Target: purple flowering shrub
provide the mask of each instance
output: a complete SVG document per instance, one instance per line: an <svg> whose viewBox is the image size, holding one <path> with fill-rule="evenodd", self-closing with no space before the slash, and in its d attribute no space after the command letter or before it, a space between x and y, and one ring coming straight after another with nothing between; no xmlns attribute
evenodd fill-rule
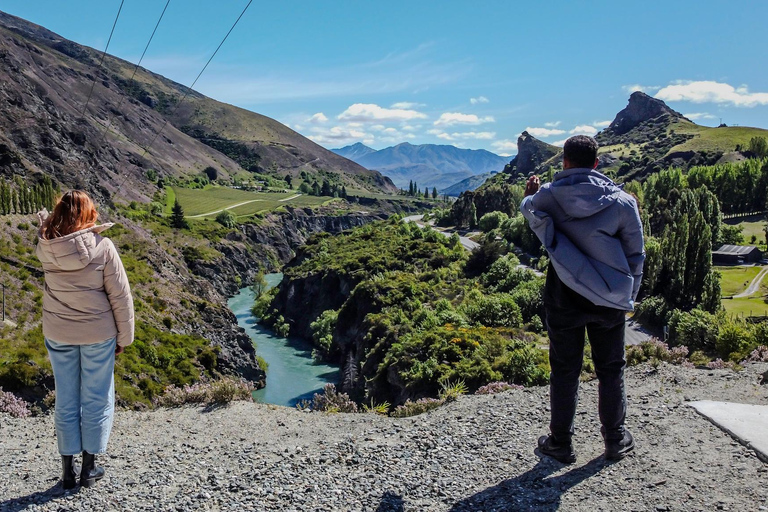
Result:
<svg viewBox="0 0 768 512"><path fill-rule="evenodd" d="M338 392L334 384L329 383L324 386L323 393L315 393L311 401L304 400L297 404L297 409L304 410L331 412L354 413L358 412L358 405L351 399L348 394Z"/></svg>
<svg viewBox="0 0 768 512"><path fill-rule="evenodd" d="M743 362L768 362L768 346L762 345L753 350L750 354Z"/></svg>
<svg viewBox="0 0 768 512"><path fill-rule="evenodd" d="M496 381L498 382L492 382L481 387L476 390L475 394L479 395L490 394L495 394L504 391L512 389L524 389L524 387L520 385L511 384L506 382Z"/></svg>
<svg viewBox="0 0 768 512"><path fill-rule="evenodd" d="M22 399L9 392L4 392L0 387L0 412L4 412L9 414L14 417L20 418L24 418L31 415L31 411L29 410L28 403Z"/></svg>
<svg viewBox="0 0 768 512"><path fill-rule="evenodd" d="M201 382L181 387L173 385L166 387L163 395L153 398L154 406L171 407L180 406L186 404L222 404L234 401L253 401L252 393L255 388L250 382L230 377L225 377L220 380Z"/></svg>

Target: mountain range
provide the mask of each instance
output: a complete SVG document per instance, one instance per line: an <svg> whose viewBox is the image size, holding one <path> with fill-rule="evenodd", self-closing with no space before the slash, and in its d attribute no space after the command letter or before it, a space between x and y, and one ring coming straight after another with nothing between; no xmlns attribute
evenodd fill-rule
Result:
<svg viewBox="0 0 768 512"><path fill-rule="evenodd" d="M415 145L406 142L377 151L361 143L332 150L333 152L350 159L367 168L381 172L385 176L391 178L395 185L402 189L407 189L412 180L421 189L426 186L430 189L435 188L442 192L446 189L474 176L495 171L500 172L507 163L507 159L485 150L462 149L451 145L435 145L431 144Z"/></svg>

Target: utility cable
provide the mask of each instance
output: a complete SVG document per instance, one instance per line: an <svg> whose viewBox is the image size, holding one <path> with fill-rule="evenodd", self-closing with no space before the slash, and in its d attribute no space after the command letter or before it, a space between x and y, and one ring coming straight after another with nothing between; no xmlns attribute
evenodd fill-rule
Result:
<svg viewBox="0 0 768 512"><path fill-rule="evenodd" d="M81 119L84 115L86 110L94 89L97 78L98 73L102 66L118 20L125 0L121 0L121 3L119 8L111 30L110 35L108 39L107 44L101 58L91 86L87 100L80 115Z"/></svg>
<svg viewBox="0 0 768 512"><path fill-rule="evenodd" d="M140 157L144 157L160 134L161 134L168 123L170 118L172 118L181 105L188 96L194 86L202 75L234 29L250 6L253 0L249 0L248 4L245 7L232 26L222 40L203 68L192 83L187 89L181 99L176 105L173 111L166 117L165 121L158 132L154 136L144 150ZM127 179L128 175L127 172L125 177L114 193L117 194Z"/></svg>
<svg viewBox="0 0 768 512"><path fill-rule="evenodd" d="M139 60L134 68L133 72L129 80L129 87L133 82L137 71L150 45L169 5L171 0L168 0L159 18ZM99 141L99 145L103 142L107 132L110 127L115 114L111 113L107 123L103 131ZM115 111L119 112L120 108L125 100L127 95L123 95L115 110Z"/></svg>

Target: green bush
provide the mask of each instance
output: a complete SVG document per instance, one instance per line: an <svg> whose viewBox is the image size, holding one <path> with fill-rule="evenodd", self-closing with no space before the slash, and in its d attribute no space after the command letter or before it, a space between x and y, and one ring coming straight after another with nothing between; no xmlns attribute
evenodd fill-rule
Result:
<svg viewBox="0 0 768 512"><path fill-rule="evenodd" d="M720 326L715 343L715 347L718 353L723 359L738 362L745 358L752 349L756 346L753 333L751 326L740 320L727 320Z"/></svg>
<svg viewBox="0 0 768 512"><path fill-rule="evenodd" d="M217 215L215 219L218 223L227 228L234 228L238 226L237 217L235 214L228 210L223 210Z"/></svg>
<svg viewBox="0 0 768 512"><path fill-rule="evenodd" d="M494 211L486 214L481 217L478 223L478 227L484 232L488 232L492 230L500 227L509 217L506 213L499 211Z"/></svg>
<svg viewBox="0 0 768 512"><path fill-rule="evenodd" d="M520 308L511 295L507 294L482 295L479 291L475 290L469 294L462 307L461 311L466 317L470 323L490 327L520 327L523 322L522 316Z"/></svg>
<svg viewBox="0 0 768 512"><path fill-rule="evenodd" d="M698 350L711 351L715 349L715 345L718 334L718 325L725 320L724 315L717 316L697 308L687 312L675 309L670 315L669 321L670 335L670 340L673 345L684 345L688 347L692 350Z"/></svg>

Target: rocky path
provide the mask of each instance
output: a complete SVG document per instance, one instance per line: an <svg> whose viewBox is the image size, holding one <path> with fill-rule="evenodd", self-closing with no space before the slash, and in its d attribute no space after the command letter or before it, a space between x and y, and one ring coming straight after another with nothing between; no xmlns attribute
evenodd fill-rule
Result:
<svg viewBox="0 0 768 512"><path fill-rule="evenodd" d="M402 419L363 415L307 413L275 406L241 403L205 411L192 407L151 412L118 412L109 455L101 458L108 476L95 487L62 494L57 485L59 463L51 416L22 419L0 416L0 511L141 510L492 511L543 510L595 511L734 510L768 510L768 468L750 451L696 413L686 401L702 399L768 404L768 386L756 383L768 364L752 364L739 374L726 370L695 370L661 364L657 369L645 364L628 370L627 380L630 405L628 423L639 445L634 454L616 464L605 463L596 414L596 382L583 384L577 420L577 463L568 467L532 453L536 438L547 430L547 388L508 391L497 395L461 397L458 401L425 415Z"/></svg>

